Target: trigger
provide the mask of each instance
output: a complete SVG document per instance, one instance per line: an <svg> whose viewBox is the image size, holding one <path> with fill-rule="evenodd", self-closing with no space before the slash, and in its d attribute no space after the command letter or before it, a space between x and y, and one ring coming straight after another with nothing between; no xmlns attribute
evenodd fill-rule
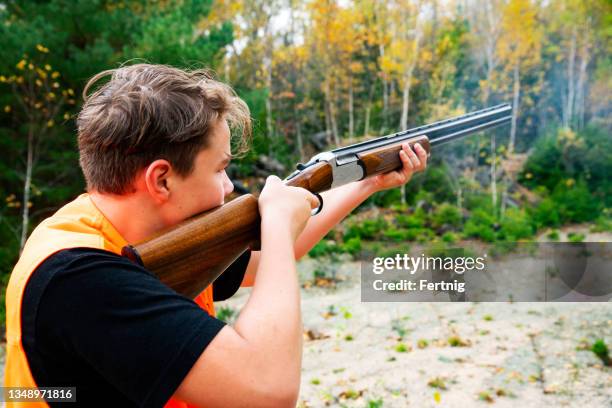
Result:
<svg viewBox="0 0 612 408"><path fill-rule="evenodd" d="M322 211L323 205L323 200L321 195L317 193L313 193L315 196L319 201L319 206L316 208L311 210L311 216L314 216L318 214Z"/></svg>

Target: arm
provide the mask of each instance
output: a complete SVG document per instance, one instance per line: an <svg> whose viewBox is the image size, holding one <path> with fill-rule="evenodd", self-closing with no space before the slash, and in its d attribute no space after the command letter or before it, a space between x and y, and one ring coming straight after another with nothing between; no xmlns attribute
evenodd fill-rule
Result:
<svg viewBox="0 0 612 408"><path fill-rule="evenodd" d="M269 179L259 199L260 212L262 217L261 230L262 242L254 288L234 327L225 326L206 348L177 391L175 396L187 402L208 407L223 406L295 406L299 388L301 362L302 332L299 291L293 249L295 240L306 224L311 208L317 205L317 199L304 189L284 186L278 178Z"/></svg>
<svg viewBox="0 0 612 408"><path fill-rule="evenodd" d="M300 259L336 225L373 193L387 189L398 187L408 182L414 173L425 169L427 164L427 152L417 143L417 154L405 144L399 156L403 164L402 169L345 185L322 193L324 205L322 211L316 216L310 218L306 227L296 242L294 248L295 258ZM253 251L241 286L252 286L254 281L260 257L260 251Z"/></svg>

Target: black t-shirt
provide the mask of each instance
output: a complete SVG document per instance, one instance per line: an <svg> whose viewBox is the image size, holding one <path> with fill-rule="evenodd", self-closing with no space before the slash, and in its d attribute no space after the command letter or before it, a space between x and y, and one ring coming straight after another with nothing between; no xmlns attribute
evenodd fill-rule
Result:
<svg viewBox="0 0 612 408"><path fill-rule="evenodd" d="M192 300L177 293L159 281L152 273L122 257L103 250L79 248L63 250L48 258L33 273L25 289L22 304L22 339L25 352L34 378L39 387L50 386L76 387L76 403L65 403L69 406L161 407L168 401L205 348L223 327L225 323L212 317ZM222 300L233 295L240 285L251 254L247 251L213 284L214 300Z"/></svg>

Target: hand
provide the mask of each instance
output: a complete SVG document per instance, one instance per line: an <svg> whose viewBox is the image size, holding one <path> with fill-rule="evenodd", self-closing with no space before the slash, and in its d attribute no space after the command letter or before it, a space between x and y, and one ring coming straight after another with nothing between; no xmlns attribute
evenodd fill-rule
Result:
<svg viewBox="0 0 612 408"><path fill-rule="evenodd" d="M275 225L288 226L294 243L303 230L311 215L311 210L318 207L319 203L318 199L311 193L307 190L299 187L286 186L277 176L269 176L260 195L258 200L260 213L262 220L262 225L266 222L273 222Z"/></svg>
<svg viewBox="0 0 612 408"><path fill-rule="evenodd" d="M368 187L374 192L380 191L401 186L409 181L414 173L425 170L427 163L427 153L423 147L418 143L413 146L417 153L411 149L408 143L404 143L399 153L401 162L403 163L403 167L397 170L375 176L364 180L363 183L368 183Z"/></svg>

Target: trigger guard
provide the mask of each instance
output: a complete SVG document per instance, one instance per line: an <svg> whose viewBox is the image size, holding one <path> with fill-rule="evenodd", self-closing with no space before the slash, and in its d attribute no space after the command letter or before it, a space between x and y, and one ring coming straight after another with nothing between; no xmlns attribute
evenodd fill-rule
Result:
<svg viewBox="0 0 612 408"><path fill-rule="evenodd" d="M314 216L320 213L323 207L323 200L320 194L316 193L313 193L317 198L319 201L319 206L316 208L311 210L311 216Z"/></svg>

